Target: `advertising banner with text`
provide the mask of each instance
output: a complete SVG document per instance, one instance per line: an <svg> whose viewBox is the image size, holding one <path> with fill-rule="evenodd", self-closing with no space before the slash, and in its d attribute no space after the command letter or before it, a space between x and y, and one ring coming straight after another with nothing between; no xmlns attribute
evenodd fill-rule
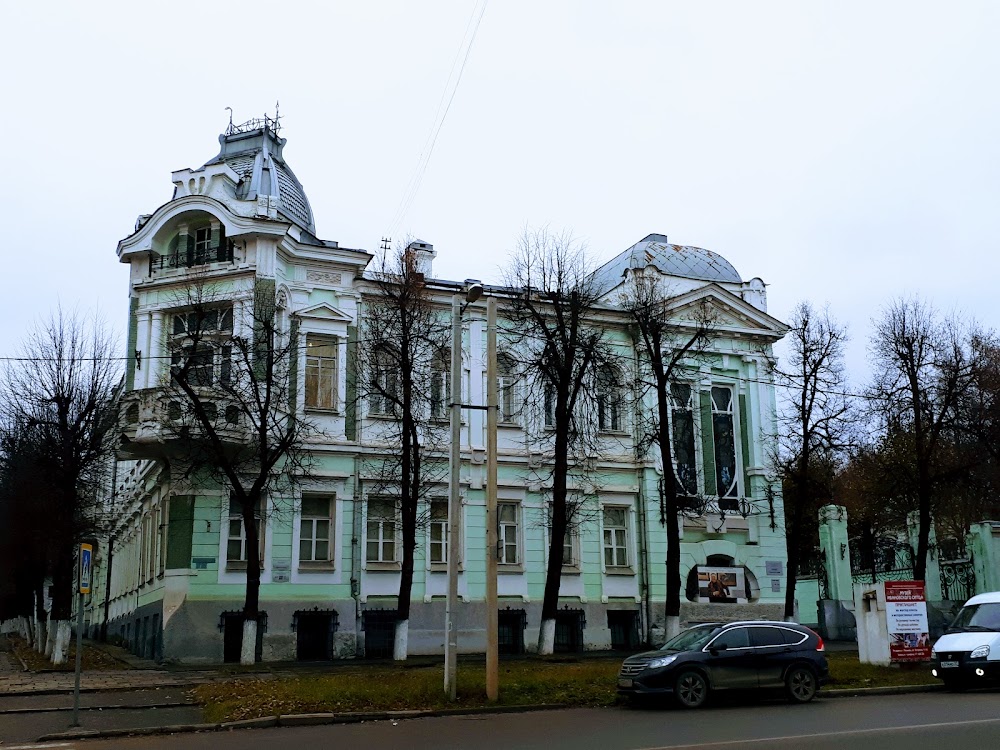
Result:
<svg viewBox="0 0 1000 750"><path fill-rule="evenodd" d="M885 581L886 617L889 638L890 658L891 662L927 661L931 660L931 650L925 594L925 585L923 581Z"/></svg>

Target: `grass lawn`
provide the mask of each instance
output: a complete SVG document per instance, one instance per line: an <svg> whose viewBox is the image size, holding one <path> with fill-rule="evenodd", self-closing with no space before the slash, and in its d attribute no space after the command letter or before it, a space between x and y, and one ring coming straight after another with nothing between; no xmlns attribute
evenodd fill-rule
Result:
<svg viewBox="0 0 1000 750"><path fill-rule="evenodd" d="M53 665L49 659L29 646L24 639L10 634L8 638L12 650L31 672L48 671L64 671L71 672L75 671L76 647L75 637L71 642L67 662L61 665ZM82 667L84 671L119 671L129 668L103 651L84 644Z"/></svg>
<svg viewBox="0 0 1000 750"><path fill-rule="evenodd" d="M443 672L441 666L397 667L383 664L338 666L330 673L261 679L241 678L199 686L193 691L205 708L205 721L226 721L294 713L370 711L488 706L484 689L485 669L481 663L459 664L458 703L451 704L443 697ZM581 706L607 706L620 702L615 685L621 657L578 660L573 662L536 659L500 662L500 705L565 704ZM856 653L828 653L832 680L827 689L893 686L935 683L926 666L914 668L888 668L858 663Z"/></svg>

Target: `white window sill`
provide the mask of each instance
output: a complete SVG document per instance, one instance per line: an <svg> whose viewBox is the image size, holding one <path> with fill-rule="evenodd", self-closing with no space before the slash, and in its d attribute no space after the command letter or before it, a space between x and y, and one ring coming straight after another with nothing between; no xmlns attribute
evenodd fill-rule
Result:
<svg viewBox="0 0 1000 750"><path fill-rule="evenodd" d="M396 572L401 570L401 564L397 562L366 561L365 566L365 570L372 572Z"/></svg>
<svg viewBox="0 0 1000 750"><path fill-rule="evenodd" d="M604 573L610 576L634 576L636 571L630 566L615 566L613 567L606 567Z"/></svg>

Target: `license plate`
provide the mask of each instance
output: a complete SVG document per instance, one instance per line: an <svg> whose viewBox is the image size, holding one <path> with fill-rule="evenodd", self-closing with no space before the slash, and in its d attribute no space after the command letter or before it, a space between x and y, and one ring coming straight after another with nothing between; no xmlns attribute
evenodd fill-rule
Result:
<svg viewBox="0 0 1000 750"><path fill-rule="evenodd" d="M960 666L958 661L942 661L940 664L941 668L946 669L957 668Z"/></svg>
<svg viewBox="0 0 1000 750"><path fill-rule="evenodd" d="M633 680L629 678L618 678L618 687L625 688L631 688L633 685Z"/></svg>

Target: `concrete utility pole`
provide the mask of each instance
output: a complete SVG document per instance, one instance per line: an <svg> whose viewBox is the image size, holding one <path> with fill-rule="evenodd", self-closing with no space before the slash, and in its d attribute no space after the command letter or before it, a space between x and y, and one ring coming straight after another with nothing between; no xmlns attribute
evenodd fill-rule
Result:
<svg viewBox="0 0 1000 750"><path fill-rule="evenodd" d="M487 638L486 653L486 690L489 701L497 701L499 696L498 657L498 593L497 589L498 539L497 508L498 466L498 416L497 327L497 304L495 296L487 299L487 450L486 577Z"/></svg>
<svg viewBox="0 0 1000 750"><path fill-rule="evenodd" d="M451 701L457 699L457 627L456 622L458 591L458 517L461 509L460 500L461 420L462 329L461 322L462 307L459 295L454 295L452 302L452 334L450 423L451 433L449 502L448 507L448 534L447 555L448 587L446 609L446 632L444 690Z"/></svg>

